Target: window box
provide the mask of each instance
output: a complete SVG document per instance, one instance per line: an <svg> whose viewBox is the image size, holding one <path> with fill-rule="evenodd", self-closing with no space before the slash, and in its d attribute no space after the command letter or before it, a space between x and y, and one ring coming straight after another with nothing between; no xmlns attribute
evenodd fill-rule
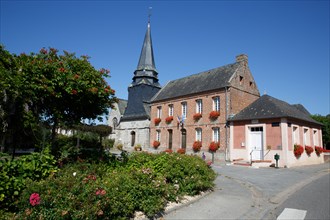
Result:
<svg viewBox="0 0 330 220"><path fill-rule="evenodd" d="M310 156L311 153L315 151L314 150L311 146L305 146L305 150L308 156Z"/></svg>
<svg viewBox="0 0 330 220"><path fill-rule="evenodd" d="M160 142L156 140L153 142L153 146L156 150L160 145Z"/></svg>
<svg viewBox="0 0 330 220"><path fill-rule="evenodd" d="M195 141L193 144L193 151L196 152L200 151L201 147L202 149L202 145L201 141Z"/></svg>
<svg viewBox="0 0 330 220"><path fill-rule="evenodd" d="M220 115L221 114L217 111L212 111L211 113L210 111L209 118L212 120L216 120Z"/></svg>
<svg viewBox="0 0 330 220"><path fill-rule="evenodd" d="M321 156L319 155L323 152L323 148L318 146L315 146L315 151L318 156Z"/></svg>
<svg viewBox="0 0 330 220"><path fill-rule="evenodd" d="M295 143L294 148L294 154L298 159L304 151L304 148L300 145L296 145Z"/></svg>
<svg viewBox="0 0 330 220"><path fill-rule="evenodd" d="M186 152L187 151L183 148L179 148L177 151L177 153L181 154L185 154Z"/></svg>
<svg viewBox="0 0 330 220"><path fill-rule="evenodd" d="M209 151L212 153L216 152L219 148L220 147L219 142L211 142L209 146Z"/></svg>
<svg viewBox="0 0 330 220"><path fill-rule="evenodd" d="M194 121L198 121L201 117L202 119L202 114L200 113L195 113L193 116Z"/></svg>
<svg viewBox="0 0 330 220"><path fill-rule="evenodd" d="M158 125L161 121L161 119L159 118L155 118L154 121L155 125Z"/></svg>
<svg viewBox="0 0 330 220"><path fill-rule="evenodd" d="M166 123L169 124L173 121L173 116L168 116L165 120Z"/></svg>

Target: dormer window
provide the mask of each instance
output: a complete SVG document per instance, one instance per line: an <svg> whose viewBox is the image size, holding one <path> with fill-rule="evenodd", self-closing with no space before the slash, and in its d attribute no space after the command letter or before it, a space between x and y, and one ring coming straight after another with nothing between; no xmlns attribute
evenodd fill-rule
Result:
<svg viewBox="0 0 330 220"><path fill-rule="evenodd" d="M239 76L239 82L241 86L243 82L243 76Z"/></svg>

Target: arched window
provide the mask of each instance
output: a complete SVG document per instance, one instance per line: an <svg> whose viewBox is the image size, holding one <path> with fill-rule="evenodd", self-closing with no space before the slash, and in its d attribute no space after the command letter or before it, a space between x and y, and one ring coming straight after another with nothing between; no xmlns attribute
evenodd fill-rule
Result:
<svg viewBox="0 0 330 220"><path fill-rule="evenodd" d="M118 124L118 120L115 116L115 118L113 118L112 122L113 120L113 127L115 130Z"/></svg>
<svg viewBox="0 0 330 220"><path fill-rule="evenodd" d="M135 144L135 135L136 137L135 131L132 131L131 134L131 146L133 147Z"/></svg>

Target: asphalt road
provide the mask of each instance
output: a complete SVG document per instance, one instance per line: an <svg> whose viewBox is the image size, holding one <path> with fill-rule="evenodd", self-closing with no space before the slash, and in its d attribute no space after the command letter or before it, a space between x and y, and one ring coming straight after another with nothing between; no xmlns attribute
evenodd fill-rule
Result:
<svg viewBox="0 0 330 220"><path fill-rule="evenodd" d="M330 183L330 175L326 175L318 179L305 186L298 191L292 195L278 207L275 210L275 216L279 216L285 208L289 208L294 209L303 210L307 211L305 219L318 219L316 220L326 219L326 220L330 219L330 193L329 189Z"/></svg>

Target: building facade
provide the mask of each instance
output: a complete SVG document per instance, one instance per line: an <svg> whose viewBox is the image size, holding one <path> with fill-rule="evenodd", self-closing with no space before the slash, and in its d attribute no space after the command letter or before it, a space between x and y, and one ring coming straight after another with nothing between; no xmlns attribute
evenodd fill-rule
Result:
<svg viewBox="0 0 330 220"><path fill-rule="evenodd" d="M322 135L321 124L310 117L310 113L301 105L292 105L267 95L264 95L230 119L230 149L231 153L230 158L231 161L237 161L242 160L251 163L255 161L263 161L266 167L275 162L274 155L279 155L278 165L282 167L286 167L302 165L318 164L324 162L324 157L317 153L317 148L323 146L322 141ZM301 155L295 155L295 145L303 147L303 151ZM314 150L309 155L307 152L306 147Z"/></svg>
<svg viewBox="0 0 330 220"><path fill-rule="evenodd" d="M150 142L150 146L153 146L154 141L160 142L159 150L164 150L168 148L174 151L180 148L185 148L187 152L192 151L192 146L195 141L200 141L202 144L201 152L208 152L208 147L211 142L216 142L220 144L220 150L227 152L228 156L229 137L229 129L227 122L228 118L236 114L260 97L257 86L248 66L248 57L245 55L238 55L235 63L227 65L169 82L158 92L152 100L151 105Z"/></svg>

